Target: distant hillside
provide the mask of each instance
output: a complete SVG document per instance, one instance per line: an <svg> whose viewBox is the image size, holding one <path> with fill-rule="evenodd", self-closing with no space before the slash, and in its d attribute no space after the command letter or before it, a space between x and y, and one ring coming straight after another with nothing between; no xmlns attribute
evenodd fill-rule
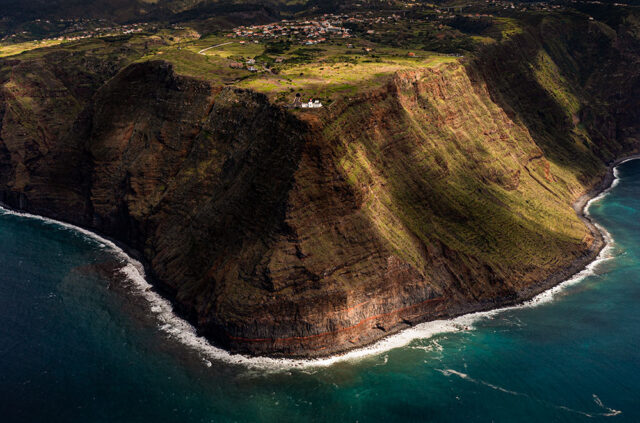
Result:
<svg viewBox="0 0 640 423"><path fill-rule="evenodd" d="M203 18L244 10L270 8L280 11L297 12L305 10L323 12L329 12L347 8L378 8L401 7L401 3L378 0L357 1L353 0L342 1L334 0L87 0L0 0L0 24L8 20L18 23L40 18L66 18L70 17L101 18L122 22L144 19L169 19L178 15ZM640 0L629 0L621 2L603 0L597 3L589 2L571 3L573 7L589 9L607 7L616 3L640 5ZM434 1L430 3L441 4L454 3L449 1ZM473 0L465 4L474 4ZM530 1L521 1L522 4Z"/></svg>
<svg viewBox="0 0 640 423"><path fill-rule="evenodd" d="M44 0L1 0L2 17L17 20L30 20L40 18L65 18L72 17L95 18L104 18L121 22L152 17L153 18L167 18L174 15L192 11L220 13L231 12L242 9L253 9L268 6L275 6L287 8L299 8L308 4L306 0L287 2L276 0L241 1L189 0L54 0L50 1Z"/></svg>
<svg viewBox="0 0 640 423"><path fill-rule="evenodd" d="M31 34L45 36L49 35L47 28L40 24L33 25L35 20L82 19L104 19L111 23L152 22L180 22L191 21L203 24L208 28L225 27L241 24L264 23L280 19L282 12L289 15L303 11L322 12L337 9L333 2L298 0L253 0L249 1L219 0L55 0L0 0L0 35L27 31ZM323 3L319 7L314 3Z"/></svg>
<svg viewBox="0 0 640 423"><path fill-rule="evenodd" d="M95 0L91 1L71 0L54 0L50 1L40 0L30 0L26 1L12 0L2 0L3 15L13 19L22 20L29 20L39 18L63 18L80 16L90 18L99 18L108 17L115 20L125 20L138 17L157 7L157 3L149 7L142 1L132 0Z"/></svg>

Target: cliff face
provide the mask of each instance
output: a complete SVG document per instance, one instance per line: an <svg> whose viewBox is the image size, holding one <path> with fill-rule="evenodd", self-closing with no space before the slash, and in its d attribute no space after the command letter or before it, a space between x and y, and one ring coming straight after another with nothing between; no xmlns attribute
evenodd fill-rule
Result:
<svg viewBox="0 0 640 423"><path fill-rule="evenodd" d="M624 151L630 149L638 139L638 108L634 101L638 94L640 73L636 70L640 53L637 34L637 26L632 19L620 25L617 32L601 23L575 17L563 19L544 17L540 23L504 45L487 48L474 64L474 71L486 82L492 99L511 116L525 124L535 142L549 159L566 167L573 166L584 182L588 181L600 165L599 159L609 160Z"/></svg>
<svg viewBox="0 0 640 423"><path fill-rule="evenodd" d="M153 280L208 338L232 350L256 354L313 356L338 352L367 343L418 322L519 301L545 289L564 278L596 253L598 243L570 205L602 176L606 161L637 146L638 43L631 33L583 23L590 36L578 39L554 20L546 20L524 34L485 51L473 62L398 73L380 89L334 105L322 114L292 114L269 103L263 95L177 76L163 61L129 65L89 95L72 91L60 74L39 76L48 67L28 62L14 63L12 74L3 74L0 102L0 186L2 199L10 205L93 228L130 246L146 260ZM597 52L608 52L601 66L593 63ZM36 66L37 72L18 72L20 66Z"/></svg>

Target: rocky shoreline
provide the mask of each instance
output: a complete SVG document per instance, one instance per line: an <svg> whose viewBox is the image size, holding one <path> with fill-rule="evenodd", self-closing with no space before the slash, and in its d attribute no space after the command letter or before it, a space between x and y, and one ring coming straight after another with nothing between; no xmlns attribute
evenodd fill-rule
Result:
<svg viewBox="0 0 640 423"><path fill-rule="evenodd" d="M631 154L616 160L609 165L605 175L599 183L588 192L579 197L574 203L573 207L577 214L590 230L594 238L588 253L574 261L570 266L558 271L540 283L519 292L517 298L501 299L480 304L459 305L451 307L445 312L433 319L426 319L407 324L405 328L398 327L388 331L385 336L340 352L336 354L320 355L316 354L298 355L292 358L303 359L325 359L335 356L340 356L352 351L356 351L367 347L417 324L444 318L451 319L473 313L489 311L523 303L569 279L579 273L595 260L606 245L605 236L589 216L586 209L590 201L610 189L615 178L614 170L619 164L631 160L640 159L640 154ZM151 268L137 251L126 245L114 239L89 228L80 228L111 242L132 259L138 262L146 269ZM177 316L184 318L192 324L196 323L186 315L179 312L180 306L167 292L163 292L160 285L153 281L152 286L162 297L169 300ZM0 203L2 207L20 214L24 212L8 205ZM74 228L76 225L68 222L60 221L64 225ZM45 219L51 219L45 216L40 216Z"/></svg>
<svg viewBox="0 0 640 423"><path fill-rule="evenodd" d="M576 213L589 229L594 239L588 252L581 257L575 260L568 266L555 272L546 279L519 292L517 298L506 298L480 304L459 305L449 308L447 312L440 315L433 319L421 320L413 323L404 328L398 328L389 331L382 339L398 333L415 325L443 318L451 319L478 312L484 312L525 303L540 294L570 279L582 271L597 258L606 245L606 240L604 235L588 214L586 209L590 201L610 189L615 178L614 170L619 164L631 160L640 159L640 154L630 154L617 159L608 165L605 175L591 190L581 196L574 202L573 207ZM339 353L321 357L339 356L349 351L365 348L380 341L379 337L369 343L357 346L351 349ZM318 358L317 354L307 356L299 356L299 358Z"/></svg>
<svg viewBox="0 0 640 423"><path fill-rule="evenodd" d="M590 190L581 196L574 202L573 207L576 213L589 229L594 239L590 248L586 254L573 261L569 266L557 271L539 283L520 291L516 299L504 299L482 306L472 305L468 307L463 307L448 315L449 318L457 317L466 314L484 311L521 304L550 289L571 278L583 270L596 259L606 244L605 236L593 221L586 211L589 202L611 188L612 184L615 179L614 170L619 164L631 160L640 159L640 154L629 154L615 160L607 166L607 170L604 177Z"/></svg>
<svg viewBox="0 0 640 423"><path fill-rule="evenodd" d="M567 268L557 272L544 281L537 287L531 287L530 291L524 293L524 297L521 302L526 301L570 278L578 273L595 260L602 250L606 245L605 236L588 214L586 209L591 201L606 191L611 188L612 184L615 179L614 170L619 164L626 161L640 158L640 155L632 154L620 158L609 164L605 175L596 186L581 196L574 202L573 207L576 213L589 229L594 238L592 245L589 251L585 256L578 259Z"/></svg>

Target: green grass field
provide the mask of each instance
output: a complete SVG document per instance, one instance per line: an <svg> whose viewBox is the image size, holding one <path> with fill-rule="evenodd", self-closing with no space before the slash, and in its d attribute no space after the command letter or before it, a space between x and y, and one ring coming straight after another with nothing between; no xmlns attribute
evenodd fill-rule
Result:
<svg viewBox="0 0 640 423"><path fill-rule="evenodd" d="M425 22L416 24L388 23L376 26L375 34L371 36L360 30L355 38L335 39L317 45L305 46L294 40L269 40L258 42L248 39L226 37L222 34L203 36L191 29L162 29L153 34L141 34L125 37L95 38L69 42L30 42L0 46L0 57L27 55L36 56L60 49L68 51L83 51L98 55L110 54L125 47L132 49L125 53L133 61L163 60L171 63L178 74L205 80L217 85L233 85L265 93L276 103L290 103L297 92L304 98L314 98L326 102L380 87L397 72L403 70L435 67L461 59L453 55L429 51L435 36L446 34L436 40L439 51L455 50L461 45L483 45L495 42L493 37L481 35L465 35L454 29ZM501 19L493 29L503 36L517 31L517 26L509 19ZM409 41L394 38L394 28L405 35L410 34ZM249 59L255 60L255 73L247 69ZM244 68L237 68L239 62Z"/></svg>
<svg viewBox="0 0 640 423"><path fill-rule="evenodd" d="M51 40L49 41L31 41L19 43L11 44L0 44L0 57L7 57L16 55L36 49L54 46L62 44L65 41L57 40Z"/></svg>
<svg viewBox="0 0 640 423"><path fill-rule="evenodd" d="M456 57L425 51L379 46L360 40L338 41L309 46L291 44L285 49L272 53L269 44L248 42L241 44L238 39L216 36L211 36L201 39L184 41L163 46L139 59L139 61L158 59L171 62L178 73L210 81L217 84L235 85L267 94L275 101L290 101L289 95L295 92L307 97L329 100L379 86L398 70L430 67L458 60ZM252 73L245 69L231 69L230 64L236 62L245 63L250 59L255 59L258 72ZM364 51L365 46L373 50L368 52ZM353 48L348 48L346 44L353 44ZM280 63L275 62L277 58L282 59ZM410 57L409 52L416 56Z"/></svg>

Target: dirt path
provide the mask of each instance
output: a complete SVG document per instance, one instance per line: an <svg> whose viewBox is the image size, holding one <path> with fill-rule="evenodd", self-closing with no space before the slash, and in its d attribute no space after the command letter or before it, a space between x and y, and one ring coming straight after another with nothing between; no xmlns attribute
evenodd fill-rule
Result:
<svg viewBox="0 0 640 423"><path fill-rule="evenodd" d="M203 54L204 56L204 52L211 49L222 46L228 45L234 43L232 42L228 42L224 43L216 45L203 49L198 52L198 54Z"/></svg>

